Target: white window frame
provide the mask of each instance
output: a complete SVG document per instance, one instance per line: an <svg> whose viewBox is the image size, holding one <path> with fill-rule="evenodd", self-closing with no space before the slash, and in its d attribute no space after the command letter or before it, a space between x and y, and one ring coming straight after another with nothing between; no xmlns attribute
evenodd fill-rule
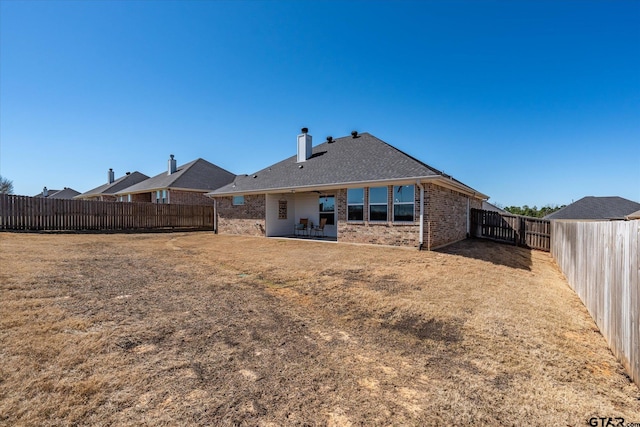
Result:
<svg viewBox="0 0 640 427"><path fill-rule="evenodd" d="M360 222L364 221L364 214L365 188L361 187L362 188L357 188L347 189L347 221L350 222ZM362 192L362 202L358 203L350 203L349 200L349 191L351 190L361 190ZM362 210L361 213L363 218L359 219L349 219L349 207L351 207L352 206L361 206Z"/></svg>
<svg viewBox="0 0 640 427"><path fill-rule="evenodd" d="M393 222L402 223L413 223L415 220L415 185L411 184L409 185L393 186ZM402 205L412 205L412 220L396 220L396 211L395 207ZM411 187L412 191L411 198L411 202L406 202L396 201L396 196L395 198L396 193L400 187Z"/></svg>
<svg viewBox="0 0 640 427"><path fill-rule="evenodd" d="M387 186L382 186L378 187L369 187L368 208L368 217L370 222L377 222L381 223L384 222L388 222L389 215L388 208L389 203L388 198L388 192L389 190ZM372 219L371 212L371 206L385 206L385 220L376 219ZM379 189L381 188L385 190L385 203L375 202L372 203L371 190L375 189Z"/></svg>

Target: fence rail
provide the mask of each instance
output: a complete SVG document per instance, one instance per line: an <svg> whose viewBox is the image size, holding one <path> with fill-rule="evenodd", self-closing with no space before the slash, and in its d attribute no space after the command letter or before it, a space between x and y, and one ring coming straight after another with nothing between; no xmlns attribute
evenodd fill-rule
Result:
<svg viewBox="0 0 640 427"><path fill-rule="evenodd" d="M214 229L214 211L213 206L186 205L96 201L39 198L0 194L0 230L59 230L63 231L98 230L143 230L173 228L184 229Z"/></svg>
<svg viewBox="0 0 640 427"><path fill-rule="evenodd" d="M497 212L477 209L471 209L471 228L473 237L485 238L514 244L520 246L546 251L550 251L551 234L550 221L537 218L533 218L516 215L508 215Z"/></svg>
<svg viewBox="0 0 640 427"><path fill-rule="evenodd" d="M552 256L563 272L569 284L585 305L613 352L623 365L635 383L640 385L640 251L640 220L628 221L594 222L552 221Z"/></svg>

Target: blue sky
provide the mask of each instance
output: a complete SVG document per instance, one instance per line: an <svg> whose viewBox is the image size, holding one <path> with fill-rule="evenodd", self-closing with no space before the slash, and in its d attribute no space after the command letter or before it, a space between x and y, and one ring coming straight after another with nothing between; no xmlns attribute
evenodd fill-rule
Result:
<svg viewBox="0 0 640 427"><path fill-rule="evenodd" d="M328 135L342 137L354 130L370 133L488 195L494 203L505 205L567 204L582 197L617 195L640 202L640 1L205 1L54 1L1 0L0 5L0 174L13 181L16 194L33 195L47 188L70 187L83 192L106 182L109 167L119 176L137 170L151 176L164 171L170 153L182 164L200 156L234 173L250 173L295 154L295 141L301 127L308 127L316 146Z"/></svg>

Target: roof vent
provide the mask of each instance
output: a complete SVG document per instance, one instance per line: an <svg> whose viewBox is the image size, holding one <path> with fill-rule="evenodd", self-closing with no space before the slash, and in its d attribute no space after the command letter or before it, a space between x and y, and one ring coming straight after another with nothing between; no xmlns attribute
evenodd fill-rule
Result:
<svg viewBox="0 0 640 427"><path fill-rule="evenodd" d="M358 132L355 130L351 132L352 138L358 138Z"/></svg>
<svg viewBox="0 0 640 427"><path fill-rule="evenodd" d="M127 176L131 174L131 172L127 171L126 174Z"/></svg>
<svg viewBox="0 0 640 427"><path fill-rule="evenodd" d="M253 175L254 180L256 177L257 179L257 175Z"/></svg>
<svg viewBox="0 0 640 427"><path fill-rule="evenodd" d="M334 141L333 142L333 137L331 136L327 136L327 143L333 143Z"/></svg>

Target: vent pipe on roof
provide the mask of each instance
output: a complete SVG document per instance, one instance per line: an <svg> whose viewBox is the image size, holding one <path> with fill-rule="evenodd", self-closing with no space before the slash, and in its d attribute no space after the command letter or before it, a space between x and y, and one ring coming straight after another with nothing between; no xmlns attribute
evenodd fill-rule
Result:
<svg viewBox="0 0 640 427"><path fill-rule="evenodd" d="M297 137L297 162L303 162L310 158L312 154L312 137L308 133L308 128L301 128L302 133Z"/></svg>
<svg viewBox="0 0 640 427"><path fill-rule="evenodd" d="M110 168L108 172L108 184L110 184L114 182L115 181L114 172L112 168Z"/></svg>
<svg viewBox="0 0 640 427"><path fill-rule="evenodd" d="M352 138L358 138L358 132L355 130L351 132Z"/></svg>
<svg viewBox="0 0 640 427"><path fill-rule="evenodd" d="M176 162L172 153L168 162L168 175L170 175L176 172L177 169Z"/></svg>
<svg viewBox="0 0 640 427"><path fill-rule="evenodd" d="M327 143L333 143L334 141L333 142L333 137L331 136L327 136Z"/></svg>

